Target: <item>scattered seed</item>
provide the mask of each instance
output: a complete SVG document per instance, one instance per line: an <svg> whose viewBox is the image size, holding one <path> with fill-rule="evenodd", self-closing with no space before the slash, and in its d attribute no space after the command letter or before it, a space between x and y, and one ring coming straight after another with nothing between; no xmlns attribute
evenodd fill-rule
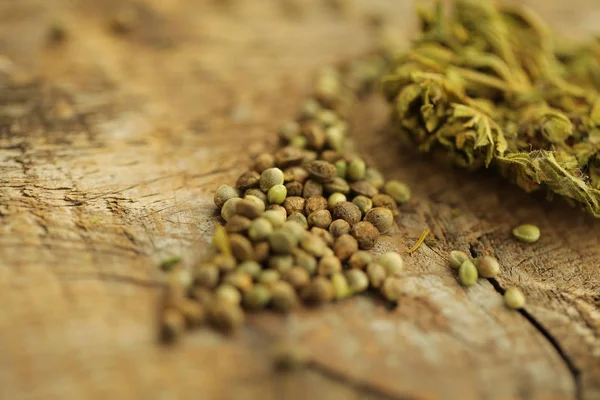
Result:
<svg viewBox="0 0 600 400"><path fill-rule="evenodd" d="M315 257L304 251L300 249L296 249L292 252L295 259L295 264L300 267L304 269L309 275L315 275L317 268L317 261Z"/></svg>
<svg viewBox="0 0 600 400"><path fill-rule="evenodd" d="M295 222L300 225L305 229L308 229L308 223L307 219L302 213L298 212L294 213L293 213L288 216L287 221L291 221Z"/></svg>
<svg viewBox="0 0 600 400"><path fill-rule="evenodd" d="M233 234L229 236L229 240L233 256L239 261L246 261L253 260L254 254L252 243L245 237L239 234Z"/></svg>
<svg viewBox="0 0 600 400"><path fill-rule="evenodd" d="M268 153L261 153L255 158L254 163L253 169L259 173L261 173L267 169L274 167L275 160L273 155Z"/></svg>
<svg viewBox="0 0 600 400"><path fill-rule="evenodd" d="M271 303L274 309L278 311L286 313L297 307L298 303L298 298L294 289L290 284L284 281L277 281L271 288Z"/></svg>
<svg viewBox="0 0 600 400"><path fill-rule="evenodd" d="M218 286L215 291L215 295L217 299L236 305L238 305L241 301L241 294L237 288L230 284L225 283Z"/></svg>
<svg viewBox="0 0 600 400"><path fill-rule="evenodd" d="M267 260L270 254L270 246L268 242L259 242L254 244L254 252L255 260L259 263L265 263Z"/></svg>
<svg viewBox="0 0 600 400"><path fill-rule="evenodd" d="M310 353L303 347L297 344L283 343L279 343L275 348L273 352L273 365L276 370L285 371L297 370L306 366L310 360Z"/></svg>
<svg viewBox="0 0 600 400"><path fill-rule="evenodd" d="M272 251L277 254L287 254L291 253L291 252L298 242L293 235L293 234L283 229L273 232L269 237L269 243Z"/></svg>
<svg viewBox="0 0 600 400"><path fill-rule="evenodd" d="M254 279L257 279L262 271L262 266L256 261L246 261L244 262L239 264L237 271L238 272L247 274Z"/></svg>
<svg viewBox="0 0 600 400"><path fill-rule="evenodd" d="M334 177L332 181L327 183L323 186L326 192L330 194L336 193L347 194L350 192L350 187L348 183L343 179L338 177Z"/></svg>
<svg viewBox="0 0 600 400"><path fill-rule="evenodd" d="M404 264L401 255L396 252L389 252L382 254L379 258L377 262L385 268L387 276L397 275L402 273Z"/></svg>
<svg viewBox="0 0 600 400"><path fill-rule="evenodd" d="M387 277L386 272L384 267L377 263L372 262L367 265L366 270L367 275L369 279L370 285L374 288L378 289L382 286L385 279Z"/></svg>
<svg viewBox="0 0 600 400"><path fill-rule="evenodd" d="M283 203L283 206L287 213L287 215L290 215L294 213L301 213L303 210L305 206L305 199L301 197L292 196L286 198Z"/></svg>
<svg viewBox="0 0 600 400"><path fill-rule="evenodd" d="M366 170L366 165L363 160L359 158L354 158L350 163L348 167L348 172L347 172L349 180L358 181L364 178Z"/></svg>
<svg viewBox="0 0 600 400"><path fill-rule="evenodd" d="M248 235L252 241L259 241L266 240L270 235L273 231L273 228L271 224L268 219L260 217L252 221L250 228L248 230Z"/></svg>
<svg viewBox="0 0 600 400"><path fill-rule="evenodd" d="M249 274L238 269L237 271L228 274L224 276L223 283L231 285L243 293L250 289L252 286L252 278Z"/></svg>
<svg viewBox="0 0 600 400"><path fill-rule="evenodd" d="M247 189L244 193L244 198L249 198L253 201L253 198L248 196L252 196L257 198L260 199L263 204L266 205L268 201L267 196L267 195L258 188L249 188L251 189Z"/></svg>
<svg viewBox="0 0 600 400"><path fill-rule="evenodd" d="M268 210L263 213L262 218L266 219L271 224L272 228L276 229L281 227L286 220L287 216L287 212L283 208L279 210Z"/></svg>
<svg viewBox="0 0 600 400"><path fill-rule="evenodd" d="M336 168L337 174L336 172L336 176L340 178L345 179L347 175L348 165L346 160L336 160L334 164Z"/></svg>
<svg viewBox="0 0 600 400"><path fill-rule="evenodd" d="M402 281L399 277L395 276L390 276L385 279L383 284L381 288L381 292L388 301L395 302L401 297L402 293Z"/></svg>
<svg viewBox="0 0 600 400"><path fill-rule="evenodd" d="M497 276L499 272L500 267L498 261L494 257L488 256L484 256L475 261L476 266L478 271L478 275L485 278L491 278Z"/></svg>
<svg viewBox="0 0 600 400"><path fill-rule="evenodd" d="M323 228L317 227L316 226L311 228L310 232L314 235L322 239L328 247L332 247L334 243L334 239L332 235L329 232L329 231Z"/></svg>
<svg viewBox="0 0 600 400"><path fill-rule="evenodd" d="M338 203L344 202L348 201L345 195L341 193L334 193L329 196L327 203L328 209L333 210Z"/></svg>
<svg viewBox="0 0 600 400"><path fill-rule="evenodd" d="M473 286L477 282L478 276L477 268L475 266L470 260L465 260L461 265L459 269L459 279L461 284L466 287Z"/></svg>
<svg viewBox="0 0 600 400"><path fill-rule="evenodd" d="M303 190L303 197L305 198L309 198L315 196L322 196L323 194L323 187L320 183L315 180L311 179L309 179L305 182Z"/></svg>
<svg viewBox="0 0 600 400"><path fill-rule="evenodd" d="M392 212L394 216L398 215L398 210L396 202L392 197L386 194L382 194L378 193L372 197L373 207L383 207L388 209Z"/></svg>
<svg viewBox="0 0 600 400"><path fill-rule="evenodd" d="M320 160L316 160L309 163L305 167L311 176L312 177L321 182L331 182L336 175L337 174L337 170L334 165L326 161Z"/></svg>
<svg viewBox="0 0 600 400"><path fill-rule="evenodd" d="M367 266L373 260L373 256L368 252L360 250L350 256L348 260L348 264L350 268L364 270Z"/></svg>
<svg viewBox="0 0 600 400"><path fill-rule="evenodd" d="M375 195L378 194L378 190L374 187L368 182L364 180L354 182L350 185L350 189L356 194L365 196L371 198Z"/></svg>
<svg viewBox="0 0 600 400"><path fill-rule="evenodd" d="M333 219L341 219L347 222L351 226L361 221L361 213L359 208L354 204L350 202L346 201L344 202L340 202L336 204L333 210Z"/></svg>
<svg viewBox="0 0 600 400"><path fill-rule="evenodd" d="M211 322L215 328L225 333L231 333L237 329L244 321L244 314L239 306L226 301L217 301L212 304L208 310L208 315Z"/></svg>
<svg viewBox="0 0 600 400"><path fill-rule="evenodd" d="M310 276L308 272L304 268L299 266L295 266L288 271L282 276L285 281L292 285L295 289L300 289L308 285L310 281Z"/></svg>
<svg viewBox="0 0 600 400"><path fill-rule="evenodd" d="M374 187L379 190L380 189L384 186L385 181L383 175L377 170L373 168L367 168L365 174L364 179L368 182Z"/></svg>
<svg viewBox="0 0 600 400"><path fill-rule="evenodd" d="M219 282L219 269L216 265L210 264L202 264L195 269L194 280L195 285L211 289L216 287Z"/></svg>
<svg viewBox="0 0 600 400"><path fill-rule="evenodd" d="M365 196L361 195L355 197L352 201L360 210L363 216L372 209L373 203L371 199Z"/></svg>
<svg viewBox="0 0 600 400"><path fill-rule="evenodd" d="M285 273L291 269L294 263L293 257L290 255L274 255L269 258L268 263L269 268L277 271L281 274Z"/></svg>
<svg viewBox="0 0 600 400"><path fill-rule="evenodd" d="M262 215L264 208L264 202L262 208L257 202L252 199L253 197L259 201L259 199L253 196L247 196L250 198L245 198L238 202L236 208L236 214L252 219L256 218Z"/></svg>
<svg viewBox="0 0 600 400"><path fill-rule="evenodd" d="M244 294L243 299L243 303L245 308L252 311L259 310L265 308L269 302L271 298L271 294L269 289L264 285L260 284L256 284L248 291Z"/></svg>
<svg viewBox="0 0 600 400"><path fill-rule="evenodd" d="M537 226L529 224L523 224L513 229L512 233L515 238L522 242L529 243L534 243L538 241L541 235L540 229Z"/></svg>
<svg viewBox="0 0 600 400"><path fill-rule="evenodd" d="M212 263L216 265L219 269L219 270L223 272L227 272L231 271L236 267L237 263L236 259L231 255L221 254L219 254L213 258Z"/></svg>
<svg viewBox="0 0 600 400"><path fill-rule="evenodd" d="M342 261L349 260L350 256L358 251L358 243L356 239L352 236L348 234L344 234L336 239L333 250L335 255Z"/></svg>
<svg viewBox="0 0 600 400"><path fill-rule="evenodd" d="M515 287L513 287L506 290L504 294L504 299L506 306L512 309L520 309L524 307L525 303L525 297L521 290Z"/></svg>
<svg viewBox="0 0 600 400"><path fill-rule="evenodd" d="M316 305L324 303L331 301L334 295L332 286L330 281L326 278L322 276L316 276L311 282L311 283L302 290L302 298L309 304Z"/></svg>
<svg viewBox="0 0 600 400"><path fill-rule="evenodd" d="M285 184L285 185L287 192L287 196L302 196L303 188L303 184L297 181L293 181Z"/></svg>
<svg viewBox="0 0 600 400"><path fill-rule="evenodd" d="M300 243L301 248L310 254L314 256L319 258L324 256L327 247L325 242L320 238L312 234L306 233Z"/></svg>
<svg viewBox="0 0 600 400"><path fill-rule="evenodd" d="M305 203L304 211L306 215L309 215L317 211L324 210L328 209L327 208L327 200L322 196L313 196L309 198L308 198Z"/></svg>
<svg viewBox="0 0 600 400"><path fill-rule="evenodd" d="M345 272L346 280L347 278L349 288L352 293L361 293L367 290L369 283L369 279L366 273L361 270L357 269L352 269Z"/></svg>
<svg viewBox="0 0 600 400"><path fill-rule="evenodd" d="M274 283L280 280L280 274L278 271L274 270L263 270L260 275L258 279L258 282L265 285L265 286L269 287Z"/></svg>
<svg viewBox="0 0 600 400"><path fill-rule="evenodd" d="M450 257L450 263L451 267L457 270L459 269L463 262L469 260L470 258L466 253L462 251L455 250L450 252L449 259Z"/></svg>
<svg viewBox="0 0 600 400"><path fill-rule="evenodd" d="M348 282L344 274L337 272L332 275L330 279L333 289L334 294L334 298L338 300L345 298L351 295L352 293L349 287Z"/></svg>
<svg viewBox="0 0 600 400"><path fill-rule="evenodd" d="M307 219L309 226L314 227L318 227L324 229L328 229L332 221L331 213L328 210L324 209L322 210L316 211L310 214Z"/></svg>
<svg viewBox="0 0 600 400"><path fill-rule="evenodd" d="M345 220L341 219L337 219L331 223L329 227L329 231L333 237L333 238L337 238L343 235L348 234L350 233L351 229L350 225Z"/></svg>

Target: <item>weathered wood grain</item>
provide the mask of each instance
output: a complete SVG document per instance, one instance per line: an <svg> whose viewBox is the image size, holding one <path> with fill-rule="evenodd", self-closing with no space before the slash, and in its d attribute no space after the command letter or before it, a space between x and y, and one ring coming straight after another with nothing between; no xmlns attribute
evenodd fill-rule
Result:
<svg viewBox="0 0 600 400"><path fill-rule="evenodd" d="M368 51L375 39L364 19L376 9L394 21L399 33L413 30L412 3L388 0L351 1L342 13L319 1L229 1L234 7L208 0L82 1L2 0L0 6L0 174L0 399L85 398L168 398L487 399L599 399L600 395L600 223L561 203L528 196L489 173L469 175L426 159L403 147L390 132L382 131L386 108L374 98L356 107L354 134L367 156L391 178L401 178L412 186L415 198L403 208L394 237L383 239L377 249L410 247L424 228L431 228L435 239L407 258L406 296L393 311L374 297L361 297L284 317L270 314L252 315L244 331L229 339L204 329L193 332L178 347L165 349L156 344L154 322L161 276L155 265L166 256L179 253L190 266L199 257L217 219L211 193L222 182L233 182L254 153L275 147L274 129L296 111L308 92L311 75L318 68ZM445 262L445 252L455 248L496 255L504 267L497 281L482 281L468 291L460 287ZM270 369L268 348L278 338L298 339L317 356L310 369L293 375L275 375ZM546 1L540 10L561 28L577 33L593 28L594 2L579 0L567 3ZM511 227L526 220L540 225L543 240L532 246L519 245L510 236ZM522 287L529 301L523 314L504 309L500 292L511 285ZM137 16L127 34L115 34L109 26L123 7L131 4ZM48 26L62 20L69 36L61 45L47 42Z"/></svg>

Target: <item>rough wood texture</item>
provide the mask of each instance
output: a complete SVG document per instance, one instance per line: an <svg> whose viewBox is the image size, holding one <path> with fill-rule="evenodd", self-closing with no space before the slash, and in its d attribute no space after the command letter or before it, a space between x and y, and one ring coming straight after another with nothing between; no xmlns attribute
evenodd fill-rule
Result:
<svg viewBox="0 0 600 400"><path fill-rule="evenodd" d="M252 316L244 330L231 339L206 330L195 331L174 349L156 345L154 320L161 275L155 266L165 255L180 254L190 265L199 257L217 219L211 193L222 182L234 182L254 153L275 147L274 129L296 111L307 93L312 72L323 65L363 53L375 41L364 20L367 12L382 10L402 32L413 30L412 3L388 0L349 1L349 8L341 13L324 1L194 1L1 0L0 7L0 162L0 399L106 398L299 399L599 399L600 391L600 222L558 203L528 196L487 173L473 175L429 163L403 147L387 132L376 133L385 119L385 108L375 99L357 107L355 134L366 155L390 177L403 179L413 187L414 199L402 209L396 235L381 241L378 248L409 248L424 228L431 228L435 238L407 259L406 296L393 311L375 298L362 297L284 317L268 314ZM446 264L446 251L456 249L496 255L504 267L498 280L482 281L468 291L460 287ZM545 6L539 10L563 29L576 34L595 27L599 10L592 0L559 1L529 2ZM317 355L314 365L304 372L277 376L270 370L269 345L278 338L295 338ZM526 220L540 225L544 236L538 244L525 246L510 237L510 228ZM529 302L523 313L506 310L500 292L513 284L522 288ZM130 33L116 34L109 27L116 15L128 15L124 3L135 11ZM47 33L53 21L64 21L69 36L63 44L48 44Z"/></svg>

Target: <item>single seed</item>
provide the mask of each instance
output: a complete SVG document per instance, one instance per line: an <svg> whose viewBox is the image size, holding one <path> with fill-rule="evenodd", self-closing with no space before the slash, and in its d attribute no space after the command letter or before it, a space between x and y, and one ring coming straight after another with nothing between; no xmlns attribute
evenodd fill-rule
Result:
<svg viewBox="0 0 600 400"><path fill-rule="evenodd" d="M350 225L346 221L342 219L338 219L338 220L333 221L329 227L329 231L334 238L337 238L343 235L348 234L350 233L351 229Z"/></svg>
<svg viewBox="0 0 600 400"><path fill-rule="evenodd" d="M228 274L224 276L223 283L231 285L243 293L250 289L252 286L252 277L247 273L238 270Z"/></svg>
<svg viewBox="0 0 600 400"><path fill-rule="evenodd" d="M229 199L225 202L221 210L221 215L224 220L227 221L234 215L236 214L237 210L237 206L240 201L242 201L242 199L238 197L237 197Z"/></svg>
<svg viewBox="0 0 600 400"><path fill-rule="evenodd" d="M262 218L268 220L272 227L276 229L281 227L286 220L287 216L287 212L283 208L279 210L268 210L264 212Z"/></svg>
<svg viewBox="0 0 600 400"><path fill-rule="evenodd" d="M275 154L275 165L280 168L284 168L289 167L300 164L304 159L304 154L303 150L296 147L291 146L287 146L279 150Z"/></svg>
<svg viewBox="0 0 600 400"><path fill-rule="evenodd" d="M334 243L334 239L332 235L326 229L317 227L312 227L310 231L312 234L322 239L328 247L332 247Z"/></svg>
<svg viewBox="0 0 600 400"><path fill-rule="evenodd" d="M359 250L350 256L348 260L348 264L350 268L364 270L367 265L373 261L373 257L371 253L361 250Z"/></svg>
<svg viewBox="0 0 600 400"><path fill-rule="evenodd" d="M240 262L254 259L254 253L252 243L245 237L238 234L233 234L229 236L229 240L233 256Z"/></svg>
<svg viewBox="0 0 600 400"><path fill-rule="evenodd" d="M359 208L354 204L350 202L347 201L336 204L333 210L333 219L340 219L345 220L351 227L357 223L361 221L361 213Z"/></svg>
<svg viewBox="0 0 600 400"><path fill-rule="evenodd" d="M162 341L166 343L170 343L175 341L183 332L185 328L185 319L182 313L178 310L172 307L169 307L162 311L161 320L161 325L160 336Z"/></svg>
<svg viewBox="0 0 600 400"><path fill-rule="evenodd" d="M350 191L350 187L348 183L343 178L335 177L331 182L327 183L323 186L326 192L330 194L337 193L348 194Z"/></svg>
<svg viewBox="0 0 600 400"><path fill-rule="evenodd" d="M309 275L313 275L316 273L317 265L317 261L315 257L304 251L300 249L296 249L292 252L295 259L295 264L300 267L304 269Z"/></svg>
<svg viewBox="0 0 600 400"><path fill-rule="evenodd" d="M536 243L539 239L541 234L540 230L537 226L529 224L523 224L513 229L512 233L515 238L522 242L529 243Z"/></svg>
<svg viewBox="0 0 600 400"><path fill-rule="evenodd" d="M237 189L242 190L246 190L250 188L257 187L259 183L260 175L257 171L247 171L240 176L236 182Z"/></svg>
<svg viewBox="0 0 600 400"><path fill-rule="evenodd" d="M275 204L271 204L266 207L266 211L277 211L283 214L284 217L287 218L287 212L283 206L281 205Z"/></svg>
<svg viewBox="0 0 600 400"><path fill-rule="evenodd" d="M314 161L318 159L318 153L314 151L306 150L304 150L303 162L306 163L310 163L308 162Z"/></svg>
<svg viewBox="0 0 600 400"><path fill-rule="evenodd" d="M462 285L467 287L472 286L477 282L478 276L477 269L471 260L465 260L461 265L459 269L459 280Z"/></svg>
<svg viewBox="0 0 600 400"><path fill-rule="evenodd" d="M365 196L361 195L355 197L352 201L353 204L357 205L357 206L360 210L363 216L372 209L373 203L371 199Z"/></svg>
<svg viewBox="0 0 600 400"><path fill-rule="evenodd" d="M345 276L341 272L337 272L332 275L330 279L332 284L334 294L334 298L338 300L345 298L351 295L352 293L349 287L348 282Z"/></svg>
<svg viewBox="0 0 600 400"><path fill-rule="evenodd" d="M333 249L335 254L340 260L344 261L350 258L352 254L358 251L358 243L355 238L348 234L344 234L336 239Z"/></svg>
<svg viewBox="0 0 600 400"><path fill-rule="evenodd" d="M253 169L259 173L261 173L265 170L274 167L275 160L273 155L268 153L261 153L255 158L254 163Z"/></svg>
<svg viewBox="0 0 600 400"><path fill-rule="evenodd" d="M304 236L300 243L301 248L310 254L314 256L319 258L323 256L327 247L324 241L320 238L307 232Z"/></svg>
<svg viewBox="0 0 600 400"><path fill-rule="evenodd" d="M345 145L345 128L343 124L339 123L335 125L326 129L325 134L326 132L327 141L328 145L333 149L337 151L342 151Z"/></svg>
<svg viewBox="0 0 600 400"><path fill-rule="evenodd" d="M290 255L274 255L269 258L268 263L269 268L277 271L281 274L285 273L291 269L294 263L293 257Z"/></svg>
<svg viewBox="0 0 600 400"><path fill-rule="evenodd" d="M249 198L253 200L252 196L257 198L260 199L263 204L266 205L268 201L267 196L267 195L258 188L249 188L251 189L247 189L244 193L244 198Z"/></svg>
<svg viewBox="0 0 600 400"><path fill-rule="evenodd" d="M241 326L244 320L244 313L238 305L225 301L221 301L217 300L211 304L208 310L208 315L211 322L215 328L225 333L231 333Z"/></svg>
<svg viewBox="0 0 600 400"><path fill-rule="evenodd" d="M389 195L385 194L378 193L372 197L373 207L383 207L388 209L392 212L394 216L398 215L398 210L396 201Z"/></svg>
<svg viewBox="0 0 600 400"><path fill-rule="evenodd" d="M212 259L212 263L216 265L219 269L220 271L225 272L232 271L236 266L237 262L235 258L231 255L219 254Z"/></svg>
<svg viewBox="0 0 600 400"><path fill-rule="evenodd" d="M219 269L216 265L210 264L202 264L195 269L194 280L195 285L211 289L216 287L219 282Z"/></svg>
<svg viewBox="0 0 600 400"><path fill-rule="evenodd" d="M250 290L245 293L243 297L243 304L246 309L251 310L259 310L265 308L271 299L271 295L270 291L266 286L261 284L258 284L253 286Z"/></svg>
<svg viewBox="0 0 600 400"><path fill-rule="evenodd" d="M359 269L352 269L345 272L346 280L347 278L349 288L352 293L361 293L368 289L369 283L369 279L366 273Z"/></svg>
<svg viewBox="0 0 600 400"><path fill-rule="evenodd" d="M323 128L316 123L309 123L304 126L302 130L306 139L306 143L309 148L317 150L321 150L324 146L326 141L326 136Z"/></svg>
<svg viewBox="0 0 600 400"><path fill-rule="evenodd" d="M247 274L254 279L257 279L262 271L262 266L256 261L246 261L244 262L239 264L239 265L236 271L238 272Z"/></svg>
<svg viewBox="0 0 600 400"><path fill-rule="evenodd" d="M309 198L313 196L322 196L323 194L323 185L315 180L311 179L309 179L305 182L303 190L303 195L301 195L305 198Z"/></svg>
<svg viewBox="0 0 600 400"><path fill-rule="evenodd" d="M383 175L377 170L373 168L367 168L365 174L364 179L368 182L374 187L379 190L380 189L384 186L385 181Z"/></svg>
<svg viewBox="0 0 600 400"><path fill-rule="evenodd" d="M352 228L351 232L357 241L360 249L367 250L373 248L375 242L379 236L379 231L370 222L366 221L362 221L355 224Z"/></svg>
<svg viewBox="0 0 600 400"><path fill-rule="evenodd" d="M210 289L196 286L191 289L190 293L190 297L199 303L205 306L211 303L214 299L214 288Z"/></svg>
<svg viewBox="0 0 600 400"><path fill-rule="evenodd" d="M278 311L286 313L297 307L298 303L298 298L294 289L290 284L284 281L278 281L272 285L271 290L271 303L274 309Z"/></svg>
<svg viewBox="0 0 600 400"><path fill-rule="evenodd" d="M274 283L280 280L280 274L278 271L274 270L263 270L260 275L258 279L258 282L268 287L269 287Z"/></svg>
<svg viewBox="0 0 600 400"><path fill-rule="evenodd" d="M301 114L304 118L314 118L321 109L319 102L314 99L309 99L303 104Z"/></svg>
<svg viewBox="0 0 600 400"><path fill-rule="evenodd" d="M300 289L308 285L310 281L310 276L308 272L304 268L299 266L295 266L288 271L282 276L284 280L292 285L295 289Z"/></svg>
<svg viewBox="0 0 600 400"><path fill-rule="evenodd" d="M391 276L401 274L403 270L403 261L402 257L399 253L395 252L386 252L380 256L377 262L385 268L387 276Z"/></svg>
<svg viewBox="0 0 600 400"><path fill-rule="evenodd" d="M338 257L332 256L325 256L321 258L318 264L318 274L324 276L330 276L337 272L342 272L342 267L341 262Z"/></svg>
<svg viewBox="0 0 600 400"><path fill-rule="evenodd" d="M297 181L292 181L285 184L285 185L287 192L287 196L302 196L303 188L303 184Z"/></svg>
<svg viewBox="0 0 600 400"><path fill-rule="evenodd" d="M306 148L307 144L307 140L306 137L302 136L296 136L290 141L289 145L292 146L296 148L302 149Z"/></svg>
<svg viewBox="0 0 600 400"><path fill-rule="evenodd" d="M403 203L407 202L410 198L411 194L410 188L404 183L396 180L390 180L384 185L384 189L386 193L392 197L397 203Z"/></svg>
<svg viewBox="0 0 600 400"><path fill-rule="evenodd" d="M191 299L184 299L178 307L180 311L184 317L188 327L192 328L197 327L203 324L206 318L206 313L205 309L203 305Z"/></svg>
<svg viewBox="0 0 600 400"><path fill-rule="evenodd" d="M278 168L274 167L273 168L269 168L263 171L260 175L259 182L260 180L260 188L263 192L267 192L270 188L276 185L283 185L284 181L284 175L282 170Z"/></svg>
<svg viewBox="0 0 600 400"><path fill-rule="evenodd" d="M279 134L280 137L284 143L288 143L292 139L297 136L300 132L300 128L299 124L295 121L286 121L280 129Z"/></svg>
<svg viewBox="0 0 600 400"><path fill-rule="evenodd" d="M308 223L307 218L301 213L299 211L288 216L287 221L292 221L297 223L301 225L304 229L308 229Z"/></svg>
<svg viewBox="0 0 600 400"><path fill-rule="evenodd" d="M270 246L268 242L264 241L265 242L261 242L255 243L254 247L254 251L255 259L258 263L262 263L266 262L270 254Z"/></svg>
<svg viewBox="0 0 600 400"><path fill-rule="evenodd" d="M351 191L358 195L362 195L371 198L375 195L378 194L378 190L374 187L368 182L363 180L353 182L350 186Z"/></svg>
<svg viewBox="0 0 600 400"><path fill-rule="evenodd" d="M331 182L336 175L337 171L334 165L328 162L321 160L316 160L309 163L305 167L311 176L312 177L321 182Z"/></svg>
<svg viewBox="0 0 600 400"><path fill-rule="evenodd" d="M259 241L266 240L273 231L273 228L270 222L265 218L260 217L252 221L250 228L248 230L248 234L249 238L253 241Z"/></svg>
<svg viewBox="0 0 600 400"><path fill-rule="evenodd" d="M226 201L230 199L240 197L236 189L228 185L221 185L216 191L213 198L214 202L217 207L222 208Z"/></svg>
<svg viewBox="0 0 600 400"><path fill-rule="evenodd" d="M342 159L342 154L334 150L326 150L321 153L320 159L334 164L338 161Z"/></svg>
<svg viewBox="0 0 600 400"><path fill-rule="evenodd" d="M215 291L215 295L217 299L233 304L238 305L241 301L241 293L234 286L230 284L224 283L217 287Z"/></svg>
<svg viewBox="0 0 600 400"><path fill-rule="evenodd" d="M277 254L289 254L297 244L298 242L293 235L293 234L283 229L273 232L269 237L269 243L272 251Z"/></svg>
<svg viewBox="0 0 600 400"><path fill-rule="evenodd" d="M333 210L335 206L339 203L348 201L345 195L341 193L334 193L329 196L327 203L328 209Z"/></svg>
<svg viewBox="0 0 600 400"><path fill-rule="evenodd" d="M294 166L287 168L284 172L284 180L289 182L296 181L303 184L309 178L309 174L307 170L299 166Z"/></svg>
<svg viewBox="0 0 600 400"><path fill-rule="evenodd" d="M305 204L305 199L301 197L293 196L289 197L287 197L282 204L288 216L294 213L300 213L303 211Z"/></svg>
<svg viewBox="0 0 600 400"><path fill-rule="evenodd" d="M317 211L324 210L328 209L327 208L327 200L322 196L312 196L306 200L304 211L306 215L309 215Z"/></svg>
<svg viewBox="0 0 600 400"><path fill-rule="evenodd" d="M391 302L396 302L401 297L402 293L402 281L399 277L395 276L390 276L385 279L383 284L381 288L381 292L386 299Z"/></svg>
<svg viewBox="0 0 600 400"><path fill-rule="evenodd" d="M240 233L246 231L251 225L253 221L248 218L244 217L240 215L234 215L226 222L225 228L228 233Z"/></svg>
<svg viewBox="0 0 600 400"><path fill-rule="evenodd" d="M477 260L476 265L478 271L478 275L485 278L491 278L497 276L499 272L500 267L498 261L494 257L488 256L484 256Z"/></svg>
<svg viewBox="0 0 600 400"><path fill-rule="evenodd" d="M367 265L366 270L367 275L369 279L370 285L374 288L378 289L382 286L385 279L387 277L386 272L384 267L377 263L372 262Z"/></svg>
<svg viewBox="0 0 600 400"><path fill-rule="evenodd" d="M452 268L458 270L465 260L466 261L470 259L470 258L466 253L462 251L455 250L450 252L449 256L450 262L450 264Z"/></svg>
<svg viewBox="0 0 600 400"><path fill-rule="evenodd" d="M252 219L256 218L262 215L264 208L264 204L262 209L259 204L251 198L245 198L237 203L236 210L236 214ZM259 201L260 201L257 197L251 196Z"/></svg>
<svg viewBox="0 0 600 400"><path fill-rule="evenodd" d="M326 127L334 125L338 120L338 117L336 113L330 110L325 109L318 112L316 118L319 123Z"/></svg>
<svg viewBox="0 0 600 400"><path fill-rule="evenodd" d="M228 236L225 228L221 225L217 223L216 225L212 242L212 246L222 254L228 255L232 254Z"/></svg>
<svg viewBox="0 0 600 400"><path fill-rule="evenodd" d="M283 185L276 185L272 187L268 190L268 195L267 195L269 203L274 204L282 204L286 198L287 194L287 190L285 186Z"/></svg>
<svg viewBox="0 0 600 400"><path fill-rule="evenodd" d="M281 371L289 371L298 370L306 366L310 360L310 354L305 348L299 345L291 343L279 343L272 352L273 354L273 363L274 369Z"/></svg>
<svg viewBox="0 0 600 400"><path fill-rule="evenodd" d="M520 309L524 307L525 303L525 297L521 290L515 287L513 287L506 290L504 294L504 299L506 306L512 309Z"/></svg>
<svg viewBox="0 0 600 400"><path fill-rule="evenodd" d="M394 218L392 213L389 209L381 207L376 207L367 212L365 216L365 220L371 223L382 234L386 233L390 229L393 224Z"/></svg>
<svg viewBox="0 0 600 400"><path fill-rule="evenodd" d="M328 229L332 221L331 213L328 210L324 209L322 210L316 211L310 214L307 219L309 226L314 227L318 227L324 229Z"/></svg>
<svg viewBox="0 0 600 400"><path fill-rule="evenodd" d="M334 295L332 286L330 281L326 278L322 276L318 276L313 279L311 283L302 290L302 298L309 304L316 305L331 301Z"/></svg>
<svg viewBox="0 0 600 400"><path fill-rule="evenodd" d="M349 179L354 181L358 181L364 178L366 170L366 165L363 160L359 158L355 158L349 164L347 173Z"/></svg>
<svg viewBox="0 0 600 400"><path fill-rule="evenodd" d="M347 175L348 165L346 160L339 160L334 163L334 164L336 168L336 176L340 178L345 179Z"/></svg>
<svg viewBox="0 0 600 400"><path fill-rule="evenodd" d="M301 224L295 221L287 221L282 225L282 229L287 231L292 234L294 239L296 243L299 243L302 238L303 238L306 231L305 227Z"/></svg>

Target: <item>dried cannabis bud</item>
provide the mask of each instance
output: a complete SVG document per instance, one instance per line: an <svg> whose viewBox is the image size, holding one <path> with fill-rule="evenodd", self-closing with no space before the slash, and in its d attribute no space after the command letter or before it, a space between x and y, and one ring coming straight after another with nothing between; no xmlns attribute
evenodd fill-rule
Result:
<svg viewBox="0 0 600 400"><path fill-rule="evenodd" d="M401 134L417 145L420 151L441 154L460 166L472 169L490 166L528 192L543 188L583 207L596 217L600 217L600 80L600 45L597 41L579 48L561 49L545 24L525 7L493 3L488 0L456 0L451 17L444 14L441 0L433 10L419 9L422 33L409 51L396 59L381 83L384 94L393 107L392 123Z"/></svg>

